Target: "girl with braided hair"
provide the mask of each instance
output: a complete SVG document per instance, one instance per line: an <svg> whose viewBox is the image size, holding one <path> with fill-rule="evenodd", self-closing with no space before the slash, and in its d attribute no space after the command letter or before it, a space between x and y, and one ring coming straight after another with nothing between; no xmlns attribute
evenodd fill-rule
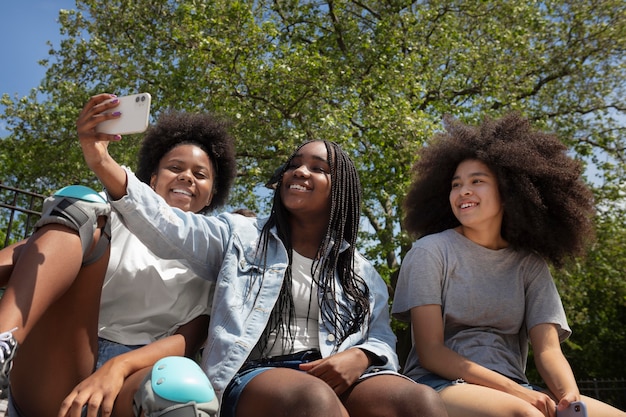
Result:
<svg viewBox="0 0 626 417"><path fill-rule="evenodd" d="M567 149L556 136L533 129L527 120L514 113L497 120L486 118L480 126L470 126L449 118L444 119L447 128L422 149L413 170L415 177L404 202L406 229L419 238L402 261L392 312L397 317L411 322L414 342L404 370L406 375L439 391L450 416L473 417L520 416L553 417L577 400L585 403L590 417L626 415L609 405L580 395L572 370L559 345L571 334L560 298L548 268L548 261L560 268L568 258L583 254L593 232L594 197L581 178L582 166L567 155ZM529 342L533 345L534 358L547 389L529 385L525 372Z"/></svg>
<svg viewBox="0 0 626 417"><path fill-rule="evenodd" d="M329 141L311 141L298 148L283 167L276 187L270 217L265 219L245 217L227 213L216 216L199 216L169 207L130 173L117 165L105 150L110 138L103 136L100 140L80 139L85 159L107 189L112 206L130 228L159 256L185 259L199 275L217 282L207 342L203 353L202 364L220 400L222 417L246 416L267 417L280 415L329 417L368 416L446 416L445 407L435 391L399 375L397 357L394 350L395 337L390 327L386 285L372 266L355 249L361 202L360 184L354 164L340 147Z"/></svg>

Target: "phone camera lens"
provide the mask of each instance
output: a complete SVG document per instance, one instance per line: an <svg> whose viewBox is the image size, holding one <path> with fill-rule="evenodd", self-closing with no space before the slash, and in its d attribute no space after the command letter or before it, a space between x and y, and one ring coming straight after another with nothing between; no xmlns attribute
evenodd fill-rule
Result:
<svg viewBox="0 0 626 417"><path fill-rule="evenodd" d="M146 98L145 96L142 96L141 99L142 102L144 102Z"/></svg>
<svg viewBox="0 0 626 417"><path fill-rule="evenodd" d="M580 412L580 407L579 405L575 405L574 409L576 412Z"/></svg>
<svg viewBox="0 0 626 417"><path fill-rule="evenodd" d="M139 102L140 98L138 97L136 97L135 101L138 102Z"/></svg>

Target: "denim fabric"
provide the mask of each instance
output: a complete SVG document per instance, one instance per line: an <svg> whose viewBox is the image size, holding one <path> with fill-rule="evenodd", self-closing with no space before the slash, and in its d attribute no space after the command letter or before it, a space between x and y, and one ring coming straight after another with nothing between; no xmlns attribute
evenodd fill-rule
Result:
<svg viewBox="0 0 626 417"><path fill-rule="evenodd" d="M240 397L247 384L256 376L272 368L270 367L260 367L256 368L248 369L235 375L225 391L220 409L220 417L235 417L236 413L236 408Z"/></svg>
<svg viewBox="0 0 626 417"><path fill-rule="evenodd" d="M134 350L145 345L125 345L121 344L101 338L98 338L98 356L96 365L96 369L99 369L105 362L114 357L127 352Z"/></svg>
<svg viewBox="0 0 626 417"><path fill-rule="evenodd" d="M416 380L416 382L427 385L434 389L438 392L450 386L467 383L463 379L452 380L446 379L436 374L430 373ZM525 388L540 392L545 392L545 389L538 386L521 381L513 380L521 386Z"/></svg>
<svg viewBox="0 0 626 417"><path fill-rule="evenodd" d="M288 263L287 251L273 228L266 246L265 259L257 253L259 239L266 220L225 213L217 216L196 215L171 207L147 185L139 181L132 173L128 172L127 194L119 200L111 202L112 207L122 216L129 229L137 236L160 258L181 259L201 277L216 282L216 287L207 343L203 353L202 364L219 398L223 395L225 388L242 366L259 339L277 300ZM395 349L396 338L390 326L387 286L372 265L358 254L355 259L355 271L364 280L370 291L371 320L339 346L332 323L325 323L320 311L319 341L322 358L355 347L360 347L378 356L383 364L375 367L396 371L399 367ZM345 294L338 292L335 301L344 305L350 303ZM348 243L340 242L345 249ZM342 289L338 281L336 288Z"/></svg>

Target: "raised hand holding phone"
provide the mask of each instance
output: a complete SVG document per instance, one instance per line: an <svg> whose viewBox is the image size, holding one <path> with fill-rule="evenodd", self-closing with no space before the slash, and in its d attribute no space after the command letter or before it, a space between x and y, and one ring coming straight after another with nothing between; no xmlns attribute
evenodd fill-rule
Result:
<svg viewBox="0 0 626 417"><path fill-rule="evenodd" d="M108 93L103 93L91 97L80 112L76 125L79 143L82 150L85 161L91 170L104 182L103 177L109 184L124 184L115 189L111 186L106 188L110 195L117 195L116 199L125 195L125 188L126 172L108 153L108 143L121 140L121 134L117 133L108 134L96 131L99 125L104 124L103 120L107 121L121 118L117 116L106 115L105 113L115 113L119 108L118 97Z"/></svg>
<svg viewBox="0 0 626 417"><path fill-rule="evenodd" d="M119 135L124 135L143 132L148 128L151 102L151 97L149 93L140 93L127 96L117 97L119 104L114 108L105 112L106 113L120 112L121 114L119 118L107 120L96 125L96 132ZM114 100L114 98L108 100Z"/></svg>

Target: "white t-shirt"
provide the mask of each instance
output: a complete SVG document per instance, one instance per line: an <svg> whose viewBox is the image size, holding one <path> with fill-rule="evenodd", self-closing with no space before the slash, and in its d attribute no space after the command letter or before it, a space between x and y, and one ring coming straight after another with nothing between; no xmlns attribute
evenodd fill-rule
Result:
<svg viewBox="0 0 626 417"><path fill-rule="evenodd" d="M209 315L212 302L214 284L203 279L194 274L180 261L159 259L142 244L125 226L113 211L111 217L112 231L111 252L102 291L99 321L99 336L125 345L144 345L172 334L182 325L203 314Z"/></svg>
<svg viewBox="0 0 626 417"><path fill-rule="evenodd" d="M273 346L267 356L275 356L302 351L312 348L319 348L319 312L318 287L311 274L313 260L305 257L293 250L292 255L292 294L295 312L295 317L294 322L291 326L291 332L295 337L293 349L289 352L284 352L281 341L274 343L276 337L276 333L271 333L268 346Z"/></svg>
<svg viewBox="0 0 626 417"><path fill-rule="evenodd" d="M398 319L409 321L411 308L434 303L441 306L444 328L444 341L447 347L472 361L517 380L526 381L525 373L528 351L528 330L539 324L552 323L557 325L561 342L571 334L558 292L545 261L536 254L511 249L491 250L477 244L453 230L449 229L441 233L430 235L416 241L403 260L395 293L392 312ZM414 380L429 373L421 364L413 345L403 372Z"/></svg>

